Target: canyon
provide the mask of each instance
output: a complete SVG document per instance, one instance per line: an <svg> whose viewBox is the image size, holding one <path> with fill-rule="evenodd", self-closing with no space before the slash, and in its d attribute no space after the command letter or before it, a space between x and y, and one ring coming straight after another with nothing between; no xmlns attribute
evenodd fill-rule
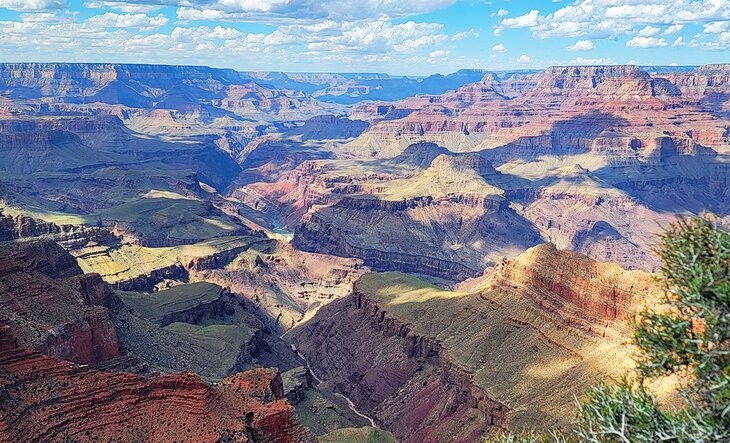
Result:
<svg viewBox="0 0 730 443"><path fill-rule="evenodd" d="M447 75L414 78L372 74L245 72L196 66L102 64L0 63L0 380L0 441L77 441L199 441L284 442L333 441L474 442L499 432L570 427L577 398L602 379L617 381L634 365L630 341L636 313L658 304L664 294L656 273L662 264L655 250L659 233L683 217L711 212L722 226L730 226L730 64L695 67L557 66L541 70L508 71L464 70ZM654 390L664 401L674 394L662 385Z"/></svg>
<svg viewBox="0 0 730 443"><path fill-rule="evenodd" d="M287 334L325 381L344 393L402 441L476 441L484 433L500 429L522 430L569 427L575 398L601 378L616 379L633 364L626 343L630 334L629 322L643 306L657 302L663 293L651 275L641 271L626 271L614 264L597 263L577 253L557 250L553 245L537 246L491 269L477 281L468 282L474 287L449 291L412 276L399 273L367 274L356 283L352 294L321 309L315 318ZM561 390L549 388L559 383Z"/></svg>

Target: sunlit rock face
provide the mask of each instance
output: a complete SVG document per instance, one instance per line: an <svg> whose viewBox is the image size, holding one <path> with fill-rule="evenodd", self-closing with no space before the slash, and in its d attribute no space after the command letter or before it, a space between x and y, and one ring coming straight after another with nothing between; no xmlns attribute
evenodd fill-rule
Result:
<svg viewBox="0 0 730 443"><path fill-rule="evenodd" d="M662 293L652 275L641 271L627 271L617 265L597 262L572 251L558 251L553 245L545 244L531 248L511 260L506 260L456 291L446 291L414 277L398 273L366 274L355 285L353 295L324 306L312 320L288 334L326 384L349 396L357 405L405 441L439 442L448 435L476 442L482 434L499 429L518 430L569 425L576 396L603 377L617 377L633 365L626 344L636 312L658 301Z"/></svg>
<svg viewBox="0 0 730 443"><path fill-rule="evenodd" d="M410 270L393 251L405 256L443 258L451 253L443 240L460 238L450 243L459 263L474 271L502 255L509 257L542 240L582 252L597 260L618 262L631 269L655 270L660 263L652 249L661 230L683 214L710 211L724 218L729 212L727 155L730 150L730 120L719 106L727 89L728 65L709 65L688 73L650 74L634 66L553 67L535 76L535 81L514 97L499 91L494 76L444 95L409 98L393 105L369 104L356 108L356 116L371 121L371 127L345 146L347 153L370 152L384 160L312 161L280 183L282 192L268 200L301 219L294 239L301 248L369 259L376 269ZM425 191L435 184L416 178L438 166L429 164L406 168L402 156L420 143L432 142L449 149L452 159L466 152L475 152L498 172L468 183L485 181L498 190L476 192L481 196L493 194L505 199L502 207L514 212L520 221L509 221L512 232L477 228L479 241L463 231L463 224L450 224L446 204L429 214L391 220L391 214L369 218L370 210L354 209L350 201L365 198L388 202L407 179L422 185L423 195L440 191ZM392 235L384 226L410 226L415 233L411 241L387 239ZM464 275L465 270L445 270L445 264L416 264L435 276ZM469 186L452 179L448 198L461 199ZM440 229L419 234L418 222ZM459 165L457 175L469 176L472 167ZM466 221L474 208L458 206ZM502 245L490 239L486 232L498 233ZM370 237L384 240L369 243ZM482 257L467 258L471 252ZM536 237L525 233L534 230Z"/></svg>

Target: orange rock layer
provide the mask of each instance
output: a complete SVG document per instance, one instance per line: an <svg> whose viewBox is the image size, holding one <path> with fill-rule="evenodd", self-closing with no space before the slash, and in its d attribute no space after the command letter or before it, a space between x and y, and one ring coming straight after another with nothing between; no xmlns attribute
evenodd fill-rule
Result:
<svg viewBox="0 0 730 443"><path fill-rule="evenodd" d="M626 331L637 311L660 298L662 293L654 275L641 271L627 271L617 264L597 262L579 253L567 250L559 252L553 244L544 244L529 249L515 258L498 264L487 278L488 283L509 292L518 291L528 297L542 309L560 315L567 323L602 335L613 334L618 330Z"/></svg>
<svg viewBox="0 0 730 443"><path fill-rule="evenodd" d="M309 431L300 425L294 409L283 397L282 382L275 370L259 369L238 374L215 386L208 386L195 374L185 373L147 378L132 374L101 372L18 347L5 325L0 331L0 380L3 386L0 396L0 442L39 441L59 441L65 437L81 442L104 441L124 442L129 441L161 442L180 441L213 442L223 441L279 443L317 441Z"/></svg>

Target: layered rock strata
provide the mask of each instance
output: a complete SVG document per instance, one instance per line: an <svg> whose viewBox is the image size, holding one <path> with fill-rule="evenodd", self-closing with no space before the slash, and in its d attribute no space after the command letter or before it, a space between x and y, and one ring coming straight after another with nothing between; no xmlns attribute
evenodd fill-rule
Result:
<svg viewBox="0 0 730 443"><path fill-rule="evenodd" d="M317 441L313 435L299 424L295 411L284 399L281 380L274 370L257 370L237 374L214 386L207 385L198 377L190 373L159 376L147 379L137 375L97 371L21 348L13 341L7 328L0 329L0 373L3 401L0 405L0 441L59 441L64 438L82 442L106 440L164 442L173 440L211 442L223 441L280 443Z"/></svg>
<svg viewBox="0 0 730 443"><path fill-rule="evenodd" d="M541 245L497 266L467 291L445 291L413 277L395 273L367 274L356 283L353 295L322 308L313 319L287 334L326 385L348 396L359 407L402 441L476 441L483 435L502 429L514 430L569 426L575 398L602 378L617 379L634 364L626 351L630 320L641 306L654 302L661 292L650 275L639 271L626 272L616 265L593 262L580 254L558 250L550 245Z"/></svg>
<svg viewBox="0 0 730 443"><path fill-rule="evenodd" d="M73 257L52 241L27 241L15 243L7 242L0 244L0 317L5 318L9 327L21 346L39 351L49 355L79 363L96 363L120 356L121 352L116 330L106 307L107 299L106 290L99 276L95 274L83 274Z"/></svg>

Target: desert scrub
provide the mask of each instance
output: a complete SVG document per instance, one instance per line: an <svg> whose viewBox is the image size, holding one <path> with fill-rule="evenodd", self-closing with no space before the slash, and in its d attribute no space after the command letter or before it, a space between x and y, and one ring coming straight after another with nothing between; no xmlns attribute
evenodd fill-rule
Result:
<svg viewBox="0 0 730 443"><path fill-rule="evenodd" d="M671 225L661 238L659 253L662 259L661 278L666 290L664 304L659 308L641 313L635 326L634 341L639 350L636 372L614 386L602 382L589 392L586 400L579 402L574 428L564 435L501 435L486 441L497 443L587 442L592 443L705 443L730 441L730 235L713 216L705 215ZM677 373L683 381L679 389L687 404L680 409L661 407L654 396L645 388L645 382Z"/></svg>

